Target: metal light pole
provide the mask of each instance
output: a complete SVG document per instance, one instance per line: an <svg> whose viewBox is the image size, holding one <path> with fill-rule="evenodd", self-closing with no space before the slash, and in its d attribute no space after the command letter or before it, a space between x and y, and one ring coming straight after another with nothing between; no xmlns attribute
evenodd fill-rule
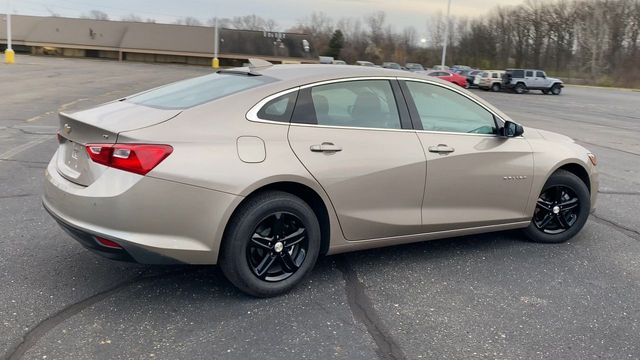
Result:
<svg viewBox="0 0 640 360"><path fill-rule="evenodd" d="M219 61L218 57L219 47L219 35L218 24L218 20L217 15L214 20L214 57L212 61L212 67L215 69L219 68Z"/></svg>
<svg viewBox="0 0 640 360"><path fill-rule="evenodd" d="M7 48L5 51L5 63L9 64L13 64L15 61L15 53L12 48L12 44L11 23L11 1L9 0L7 2L7 12L6 16L7 28Z"/></svg>
<svg viewBox="0 0 640 360"><path fill-rule="evenodd" d="M447 48L449 37L450 14L451 2L452 0L448 0L447 12L445 29L444 46L443 44L442 59L441 64L444 68L445 64Z"/></svg>

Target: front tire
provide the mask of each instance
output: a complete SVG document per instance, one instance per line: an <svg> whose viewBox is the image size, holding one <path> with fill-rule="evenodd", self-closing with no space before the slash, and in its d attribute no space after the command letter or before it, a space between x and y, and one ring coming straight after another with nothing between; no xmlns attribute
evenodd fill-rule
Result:
<svg viewBox="0 0 640 360"><path fill-rule="evenodd" d="M582 229L588 218L590 209L590 195L587 187L582 180L575 175L565 170L558 170L547 180L538 199L531 223L524 231L525 235L534 242L549 243L564 243L573 237Z"/></svg>
<svg viewBox="0 0 640 360"><path fill-rule="evenodd" d="M289 193L278 191L268 191L251 198L244 203L231 220L223 241L220 263L224 275L240 290L250 295L258 297L271 297L285 293L298 284L313 268L320 252L321 233L318 220L309 205L301 199Z"/></svg>
<svg viewBox="0 0 640 360"><path fill-rule="evenodd" d="M562 87L558 84L554 84L551 88L550 90L551 94L556 95L560 95L562 91Z"/></svg>

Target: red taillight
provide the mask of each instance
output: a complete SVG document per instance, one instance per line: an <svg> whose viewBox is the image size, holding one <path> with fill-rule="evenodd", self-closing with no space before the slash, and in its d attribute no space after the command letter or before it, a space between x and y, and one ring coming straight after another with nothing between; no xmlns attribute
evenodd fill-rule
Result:
<svg viewBox="0 0 640 360"><path fill-rule="evenodd" d="M97 236L95 236L96 241L103 246L116 249L122 249L122 247L114 241Z"/></svg>
<svg viewBox="0 0 640 360"><path fill-rule="evenodd" d="M145 144L87 144L86 149L88 154L93 161L107 166L143 175L145 175L172 153L173 149L170 145Z"/></svg>

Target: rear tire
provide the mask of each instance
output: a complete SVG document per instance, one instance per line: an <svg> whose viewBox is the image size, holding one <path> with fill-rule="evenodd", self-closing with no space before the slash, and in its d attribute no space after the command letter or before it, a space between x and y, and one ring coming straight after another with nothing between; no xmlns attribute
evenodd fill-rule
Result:
<svg viewBox="0 0 640 360"><path fill-rule="evenodd" d="M499 92L501 89L501 85L496 83L491 86L491 91L495 92Z"/></svg>
<svg viewBox="0 0 640 360"><path fill-rule="evenodd" d="M565 242L573 237L582 229L588 218L590 210L590 196L589 191L585 183L575 175L565 170L558 170L547 180L538 199L532 220L529 226L523 230L526 236L534 242L547 243L560 243Z"/></svg>
<svg viewBox="0 0 640 360"><path fill-rule="evenodd" d="M301 199L289 193L278 191L267 191L247 200L238 210L230 222L223 241L220 260L220 266L227 279L243 292L256 297L271 297L285 293L298 284L314 267L320 251L321 235L319 223L313 211L308 204Z"/></svg>
<svg viewBox="0 0 640 360"><path fill-rule="evenodd" d="M517 83L514 88L514 91L518 94L524 94L527 90L526 86L522 83Z"/></svg>

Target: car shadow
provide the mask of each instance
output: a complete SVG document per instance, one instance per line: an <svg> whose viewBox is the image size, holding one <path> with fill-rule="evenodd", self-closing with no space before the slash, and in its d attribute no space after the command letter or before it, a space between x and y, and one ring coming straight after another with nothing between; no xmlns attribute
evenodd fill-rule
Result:
<svg viewBox="0 0 640 360"><path fill-rule="evenodd" d="M485 254L494 253L509 248L519 249L523 247L539 246L526 240L519 231L504 231L499 232L398 245L341 254L324 256L320 257L313 271L303 283L291 292L298 295L302 292L307 291L310 285L314 283L319 286L325 285L329 282L336 280L336 276L327 276L333 274L341 278L336 263L343 261L347 262L356 268L365 263L383 268L391 263L397 265L396 259L404 259L401 261L429 263L442 260L453 261L458 257L463 257L472 254L481 257ZM223 296L229 300L253 302L259 299L246 295L235 288L223 275L221 269L217 266L183 265L143 265L145 274L140 280L149 278L153 281L144 281L156 288L180 288L182 293L189 293L193 296L216 297Z"/></svg>

